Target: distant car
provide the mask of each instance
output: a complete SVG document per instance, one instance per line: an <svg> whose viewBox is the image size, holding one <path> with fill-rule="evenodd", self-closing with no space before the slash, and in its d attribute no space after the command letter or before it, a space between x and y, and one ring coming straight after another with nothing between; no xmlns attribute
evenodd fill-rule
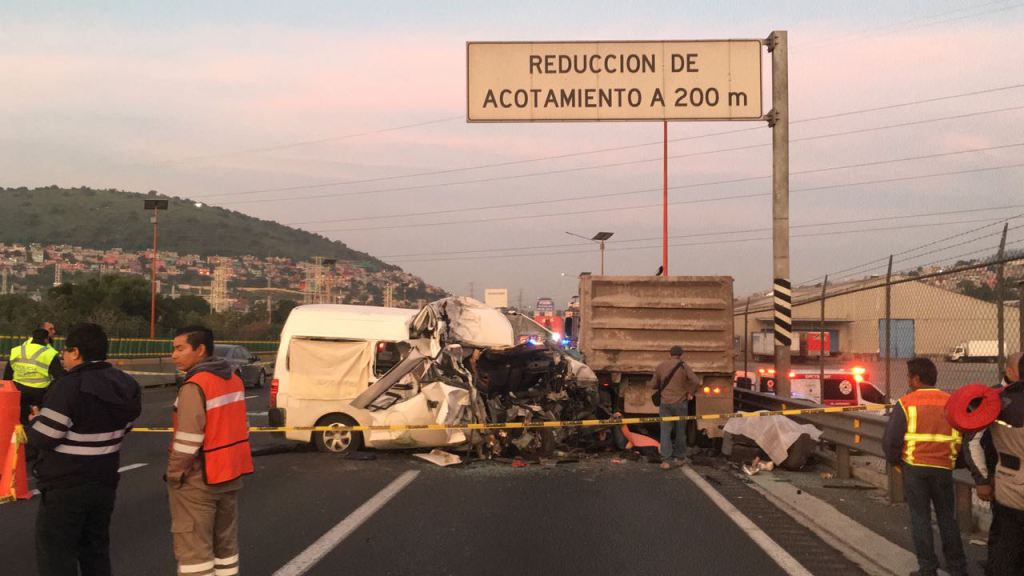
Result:
<svg viewBox="0 0 1024 576"><path fill-rule="evenodd" d="M241 345L215 344L214 349L214 356L226 360L240 377L245 385L260 388L266 384L268 375L267 366L261 363L258 357L253 354Z"/></svg>
<svg viewBox="0 0 1024 576"><path fill-rule="evenodd" d="M215 344L214 351L214 356L225 360L231 365L233 370L243 381L243 385L259 388L263 387L267 382L268 376L268 367L260 362L259 358L240 345ZM176 377L176 383L181 384L184 380L185 373L177 370Z"/></svg>

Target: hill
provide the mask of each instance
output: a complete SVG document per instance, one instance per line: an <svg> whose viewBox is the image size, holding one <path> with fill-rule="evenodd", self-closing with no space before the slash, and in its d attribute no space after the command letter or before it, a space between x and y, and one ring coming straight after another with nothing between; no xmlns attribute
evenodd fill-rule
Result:
<svg viewBox="0 0 1024 576"><path fill-rule="evenodd" d="M342 242L223 208L208 206L197 207L191 200L152 193L147 194L86 188L65 189L53 187L32 188L0 188L0 243L17 243L66 244L102 249L119 247L128 250L144 250L152 246L152 230L148 215L143 209L144 199L167 199L170 208L159 213L159 249L186 254L234 256L287 257L297 261L308 261L314 256L350 261L371 271L400 269L362 252L351 249Z"/></svg>

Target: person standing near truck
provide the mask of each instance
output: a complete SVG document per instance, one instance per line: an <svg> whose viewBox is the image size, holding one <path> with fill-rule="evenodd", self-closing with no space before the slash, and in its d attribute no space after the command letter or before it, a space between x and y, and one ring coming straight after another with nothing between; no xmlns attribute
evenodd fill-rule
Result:
<svg viewBox="0 0 1024 576"><path fill-rule="evenodd" d="M937 574L939 565L934 549L934 540L931 521L933 505L937 520L948 571L954 576L967 574L966 558L956 518L953 473L962 438L947 420L944 410L950 395L935 387L937 380L937 370L933 362L926 358L913 358L907 362L908 384L912 391L900 399L889 420L883 438L883 445L887 462L902 469L904 490L911 516L911 528L919 569L911 574L922 576L933 576Z"/></svg>
<svg viewBox="0 0 1024 576"><path fill-rule="evenodd" d="M682 359L683 347L676 345L669 350L670 358L660 363L656 368L650 382L650 387L655 390L652 400L659 407L659 417L679 416L684 417L689 415L689 401L693 399L700 382L699 378ZM661 468L668 471L674 463L678 465L686 460L686 420L681 420L676 422L660 422L660 438ZM676 437L673 443L673 430Z"/></svg>

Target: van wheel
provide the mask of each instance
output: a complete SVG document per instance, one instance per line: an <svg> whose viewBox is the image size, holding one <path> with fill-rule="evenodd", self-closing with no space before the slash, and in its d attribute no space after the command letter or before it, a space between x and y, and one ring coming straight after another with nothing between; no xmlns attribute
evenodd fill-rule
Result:
<svg viewBox="0 0 1024 576"><path fill-rule="evenodd" d="M362 446L362 432L340 431L319 431L313 433L313 442L317 450L321 452L329 452L341 454L347 454L359 450ZM317 427L325 426L336 427L359 425L354 419L346 415L338 414L332 414L322 418L316 423Z"/></svg>

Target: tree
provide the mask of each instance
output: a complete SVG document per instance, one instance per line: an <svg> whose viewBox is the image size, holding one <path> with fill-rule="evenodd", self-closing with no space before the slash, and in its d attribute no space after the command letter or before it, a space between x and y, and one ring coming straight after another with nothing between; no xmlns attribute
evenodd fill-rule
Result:
<svg viewBox="0 0 1024 576"><path fill-rule="evenodd" d="M290 300L281 300L274 304L271 316L271 322L275 325L283 325L291 311L293 309L298 306L297 302Z"/></svg>

